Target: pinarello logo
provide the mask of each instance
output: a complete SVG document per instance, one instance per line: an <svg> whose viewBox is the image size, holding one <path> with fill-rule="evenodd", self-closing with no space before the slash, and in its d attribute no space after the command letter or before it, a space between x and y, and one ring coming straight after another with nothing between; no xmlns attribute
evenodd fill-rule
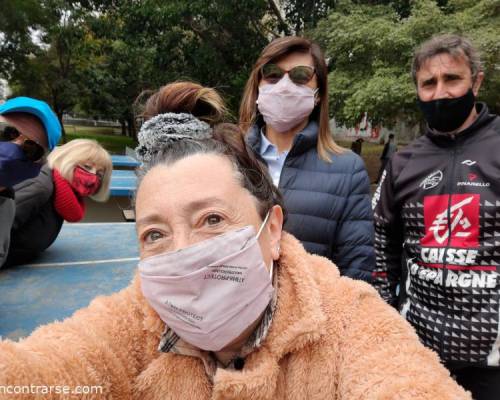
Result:
<svg viewBox="0 0 500 400"><path fill-rule="evenodd" d="M460 164L471 166L476 164L476 161L470 160L465 160Z"/></svg>
<svg viewBox="0 0 500 400"><path fill-rule="evenodd" d="M456 194L451 196L451 202L449 195L426 196L424 199L424 211L425 235L421 240L421 245L428 247L443 247L447 246L461 248L478 247L480 194Z"/></svg>

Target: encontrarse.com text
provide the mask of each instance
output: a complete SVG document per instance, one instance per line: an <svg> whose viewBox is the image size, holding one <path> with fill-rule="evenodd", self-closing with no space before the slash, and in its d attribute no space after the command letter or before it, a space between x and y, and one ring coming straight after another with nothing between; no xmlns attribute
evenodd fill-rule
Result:
<svg viewBox="0 0 500 400"><path fill-rule="evenodd" d="M0 394L18 395L25 394L43 395L48 394L102 394L103 390L102 386L86 386L50 385L35 385L0 385Z"/></svg>

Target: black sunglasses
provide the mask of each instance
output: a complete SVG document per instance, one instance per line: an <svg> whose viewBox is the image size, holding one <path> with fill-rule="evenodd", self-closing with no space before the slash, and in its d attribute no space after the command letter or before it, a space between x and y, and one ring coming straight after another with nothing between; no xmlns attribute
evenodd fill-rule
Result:
<svg viewBox="0 0 500 400"><path fill-rule="evenodd" d="M311 66L297 66L287 71L281 68L275 64L270 63L264 65L261 69L261 74L263 79L270 83L277 83L287 72L291 81L297 84L303 85L308 83L313 77L315 73L315 68Z"/></svg>
<svg viewBox="0 0 500 400"><path fill-rule="evenodd" d="M20 146L22 149L27 159L34 162L40 160L44 156L45 152L44 148L34 141L30 139L26 139ZM0 128L0 141L5 142L10 141L14 141L22 135L15 127L9 126L5 126L4 129Z"/></svg>

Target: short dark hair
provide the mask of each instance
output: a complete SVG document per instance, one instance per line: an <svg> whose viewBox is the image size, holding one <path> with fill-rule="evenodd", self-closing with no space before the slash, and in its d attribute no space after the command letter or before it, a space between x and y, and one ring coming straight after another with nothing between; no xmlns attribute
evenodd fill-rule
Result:
<svg viewBox="0 0 500 400"><path fill-rule="evenodd" d="M470 40L462 36L454 34L441 34L433 37L422 44L415 52L412 64L412 69L411 71L414 82L417 83L417 73L425 62L429 59L437 55L445 53L450 55L455 58L464 58L468 63L471 70L472 80L475 81L478 75L482 70L482 65L479 53Z"/></svg>
<svg viewBox="0 0 500 400"><path fill-rule="evenodd" d="M388 139L392 139L396 136L395 135L391 133L391 135L390 133L388 137L390 138Z"/></svg>

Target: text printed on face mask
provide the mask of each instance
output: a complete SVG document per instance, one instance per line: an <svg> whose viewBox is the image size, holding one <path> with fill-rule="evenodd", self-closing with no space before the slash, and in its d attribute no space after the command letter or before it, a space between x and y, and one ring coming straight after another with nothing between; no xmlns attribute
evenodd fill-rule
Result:
<svg viewBox="0 0 500 400"><path fill-rule="evenodd" d="M169 301L167 300L165 303L176 316L190 325L194 327L200 329L196 322L202 322L203 320L203 316L199 315L196 314L192 312L176 306Z"/></svg>
<svg viewBox="0 0 500 400"><path fill-rule="evenodd" d="M218 266L211 266L211 271L203 276L205 280L209 279L213 280L226 281L230 281L238 283L243 283L245 280L244 276L244 272L246 268L236 266L224 265Z"/></svg>

